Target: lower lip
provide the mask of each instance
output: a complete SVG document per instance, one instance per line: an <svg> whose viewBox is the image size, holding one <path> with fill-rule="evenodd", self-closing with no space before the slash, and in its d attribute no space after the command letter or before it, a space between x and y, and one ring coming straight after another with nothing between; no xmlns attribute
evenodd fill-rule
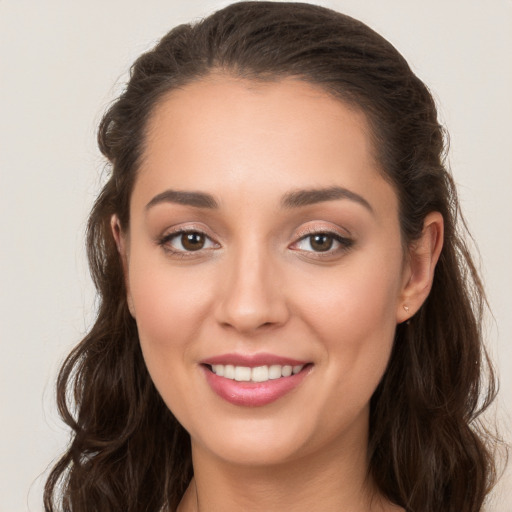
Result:
<svg viewBox="0 0 512 512"><path fill-rule="evenodd" d="M258 383L254 382L242 382L218 376L205 366L202 367L208 383L214 392L229 403L239 406L254 407L267 405L277 400L290 392L298 386L307 375L310 369L309 364L298 373L290 376Z"/></svg>

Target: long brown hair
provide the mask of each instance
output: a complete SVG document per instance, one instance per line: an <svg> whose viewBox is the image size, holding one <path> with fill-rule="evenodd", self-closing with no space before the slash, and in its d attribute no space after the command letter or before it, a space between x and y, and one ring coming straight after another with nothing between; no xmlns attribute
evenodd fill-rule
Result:
<svg viewBox="0 0 512 512"><path fill-rule="evenodd" d="M491 448L493 439L480 425L479 416L495 397L495 380L482 342L481 321L486 298L465 241L455 187L444 163L446 139L431 95L395 48L363 23L329 9L306 4L275 2L239 2L219 11L195 24L178 26L133 64L126 89L105 114L99 129L99 147L111 165L111 175L95 203L88 224L87 246L91 271L100 299L97 319L89 333L67 358L58 377L57 394L60 413L73 432L70 445L47 479L44 500L46 511L142 511L175 510L192 475L190 437L168 410L153 385L142 358L135 321L129 313L121 263L110 229L110 217L116 213L124 230L129 226L129 201L144 147L146 122L163 95L218 70L250 80L275 80L292 76L315 85L364 112L371 126L376 156L384 177L393 184L398 196L403 244L410 244L420 235L425 216L434 210L442 213L445 225L445 241L430 295L420 310L407 324L398 325L389 366L371 401L369 471L383 495L410 512L478 512L496 476Z"/></svg>

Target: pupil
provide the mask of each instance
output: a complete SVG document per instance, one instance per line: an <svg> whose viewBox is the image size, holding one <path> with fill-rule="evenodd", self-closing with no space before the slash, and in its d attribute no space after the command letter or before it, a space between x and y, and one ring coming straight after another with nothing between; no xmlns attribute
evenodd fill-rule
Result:
<svg viewBox="0 0 512 512"><path fill-rule="evenodd" d="M326 234L318 234L313 236L311 241L311 245L314 250L322 252L329 250L332 246L333 242L332 237Z"/></svg>
<svg viewBox="0 0 512 512"><path fill-rule="evenodd" d="M184 248L190 251L195 251L200 249L204 246L205 238L203 234L199 233L186 233L182 235L182 244Z"/></svg>

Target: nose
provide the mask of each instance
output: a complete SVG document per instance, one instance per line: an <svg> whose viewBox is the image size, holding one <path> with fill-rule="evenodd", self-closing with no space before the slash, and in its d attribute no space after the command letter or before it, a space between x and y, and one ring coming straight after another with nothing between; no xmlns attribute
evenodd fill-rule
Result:
<svg viewBox="0 0 512 512"><path fill-rule="evenodd" d="M289 317L289 310L286 298L286 289L283 285L282 274L279 270L278 265L267 251L253 247L248 247L227 259L226 264L226 272L221 278L220 292L217 298L216 313L216 319L224 327L228 327L245 334L254 334L263 330L285 324Z"/></svg>

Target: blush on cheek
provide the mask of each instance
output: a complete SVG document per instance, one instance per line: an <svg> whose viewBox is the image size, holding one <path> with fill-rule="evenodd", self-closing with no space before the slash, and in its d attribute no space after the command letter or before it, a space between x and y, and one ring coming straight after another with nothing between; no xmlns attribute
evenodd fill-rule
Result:
<svg viewBox="0 0 512 512"><path fill-rule="evenodd" d="M331 357L336 357L346 376L349 380L365 382L372 388L377 385L387 365L393 342L396 325L395 316L395 308L397 289L393 276L378 280L378 269L348 277L344 276L344 285L334 290L331 283L315 290L315 295L310 302L315 305L310 310L309 322L320 336L324 343L329 346Z"/></svg>
<svg viewBox="0 0 512 512"><path fill-rule="evenodd" d="M172 273L166 272L161 263L155 262L151 255L147 256L141 250L142 254L132 258L129 273L131 294L134 300L137 316L151 317L153 311L155 315L161 314L160 311L169 310L179 303L179 287L176 286L176 281L173 277Z"/></svg>
<svg viewBox="0 0 512 512"><path fill-rule="evenodd" d="M186 347L189 341L197 338L197 332L200 327L201 312L207 307L207 300L208 294L199 286L195 286L193 281L161 272L158 280L148 272L139 272L136 279L131 282L131 289L136 313L135 317L139 333L140 340L146 357L158 357L165 360L173 358L173 353L180 346Z"/></svg>

